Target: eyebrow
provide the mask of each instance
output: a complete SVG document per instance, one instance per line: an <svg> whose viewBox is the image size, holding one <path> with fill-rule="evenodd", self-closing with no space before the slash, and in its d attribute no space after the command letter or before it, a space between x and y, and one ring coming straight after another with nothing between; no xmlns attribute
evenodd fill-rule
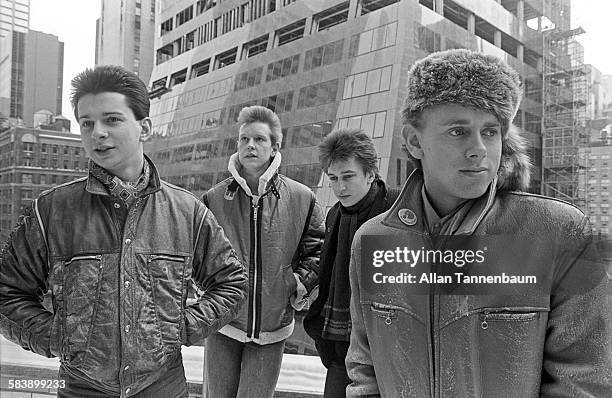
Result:
<svg viewBox="0 0 612 398"><path fill-rule="evenodd" d="M103 116L109 116L114 115L125 116L122 112L118 111L113 111L111 112L105 112L104 111ZM78 120L85 118L90 118L90 116L86 114L79 116Z"/></svg>
<svg viewBox="0 0 612 398"><path fill-rule="evenodd" d="M349 170L345 171L338 173L340 175L353 174L357 174L357 172L353 170ZM335 175L334 173L328 173L328 175L332 175L336 176Z"/></svg>
<svg viewBox="0 0 612 398"><path fill-rule="evenodd" d="M442 121L442 125L448 126L455 125L468 125L472 123L472 121L468 119L453 119L446 121ZM484 127L498 127L502 125L499 122L495 121L496 122L488 122L484 124Z"/></svg>

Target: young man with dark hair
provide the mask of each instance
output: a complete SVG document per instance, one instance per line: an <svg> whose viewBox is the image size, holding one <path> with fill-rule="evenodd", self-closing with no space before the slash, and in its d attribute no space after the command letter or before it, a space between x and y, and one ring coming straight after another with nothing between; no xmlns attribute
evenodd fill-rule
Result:
<svg viewBox="0 0 612 398"><path fill-rule="evenodd" d="M346 386L350 383L345 365L345 359L348 348L351 329L351 321L349 312L350 292L348 269L352 238L359 227L367 220L387 210L398 196L400 190L388 189L378 174L378 157L372 141L364 131L359 129L341 129L328 134L319 145L319 159L323 170L328 176L332 190L338 201L329 211L326 220L326 229L325 238L321 252L319 286L319 294L311 306L303 323L306 331L315 341L316 348L327 371L324 393L325 398L344 398Z"/></svg>
<svg viewBox="0 0 612 398"><path fill-rule="evenodd" d="M60 358L60 397L188 397L180 347L198 342L231 320L244 300L247 279L245 271L215 218L199 200L188 192L161 180L153 163L143 153L143 142L151 133L148 93L145 85L135 74L117 66L101 66L83 72L73 79L72 105L81 130L81 139L90 159L88 176L43 192L26 211L0 254L0 331L8 339L40 355ZM191 280L202 292L195 304L186 305L187 286ZM52 291L53 313L42 307L42 293Z"/></svg>
<svg viewBox="0 0 612 398"><path fill-rule="evenodd" d="M560 200L520 192L528 187L530 166L521 137L511 123L519 107L522 93L519 75L500 59L467 50L451 50L432 54L416 63L410 71L403 115L406 146L417 165L391 210L366 222L354 236L350 268L352 333L346 363L351 383L347 388L347 397L607 397L612 396L612 295L602 263L591 242L589 222L580 210Z"/></svg>

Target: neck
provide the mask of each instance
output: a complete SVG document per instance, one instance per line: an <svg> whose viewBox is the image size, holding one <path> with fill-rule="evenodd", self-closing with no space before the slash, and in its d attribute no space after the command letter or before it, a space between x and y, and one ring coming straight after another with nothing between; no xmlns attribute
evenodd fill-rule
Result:
<svg viewBox="0 0 612 398"><path fill-rule="evenodd" d="M137 180L140 176L142 172L144 165L144 156L140 153L140 160L137 167L132 167L119 171L121 172L113 173L124 182L131 182Z"/></svg>
<svg viewBox="0 0 612 398"><path fill-rule="evenodd" d="M241 174L245 179L247 183L253 194L258 195L259 178L264 174L267 168L262 170L248 170L243 167L241 171Z"/></svg>

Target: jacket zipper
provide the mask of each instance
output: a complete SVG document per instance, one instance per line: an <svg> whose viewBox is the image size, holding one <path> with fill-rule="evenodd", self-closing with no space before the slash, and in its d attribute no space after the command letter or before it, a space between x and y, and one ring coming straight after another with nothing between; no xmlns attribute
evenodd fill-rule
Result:
<svg viewBox="0 0 612 398"><path fill-rule="evenodd" d="M249 330L248 337L254 337L256 333L256 318L258 317L257 310L257 299L256 301L257 289L258 263L257 264L258 254L258 244L259 246L257 229L258 217L259 204L252 204L253 218L253 227L252 232L253 250L251 250L252 257L251 258L251 262L253 270L252 287L253 285L252 294L250 297L251 310L252 312L251 323L249 326Z"/></svg>

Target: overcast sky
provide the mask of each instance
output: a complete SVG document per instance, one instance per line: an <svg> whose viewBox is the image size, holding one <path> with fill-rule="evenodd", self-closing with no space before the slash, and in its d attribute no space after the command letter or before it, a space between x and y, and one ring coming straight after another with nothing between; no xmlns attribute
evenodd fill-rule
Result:
<svg viewBox="0 0 612 398"><path fill-rule="evenodd" d="M64 44L64 77L63 114L71 119L73 124L73 132L78 132L69 102L70 79L85 68L94 66L95 52L95 20L99 18L101 9L100 0L30 0L30 28L36 30L56 35ZM612 31L611 27L612 17L612 0L574 0L572 11L573 27L582 26L587 32L579 39L585 48L585 62L593 65L606 74L612 74Z"/></svg>

